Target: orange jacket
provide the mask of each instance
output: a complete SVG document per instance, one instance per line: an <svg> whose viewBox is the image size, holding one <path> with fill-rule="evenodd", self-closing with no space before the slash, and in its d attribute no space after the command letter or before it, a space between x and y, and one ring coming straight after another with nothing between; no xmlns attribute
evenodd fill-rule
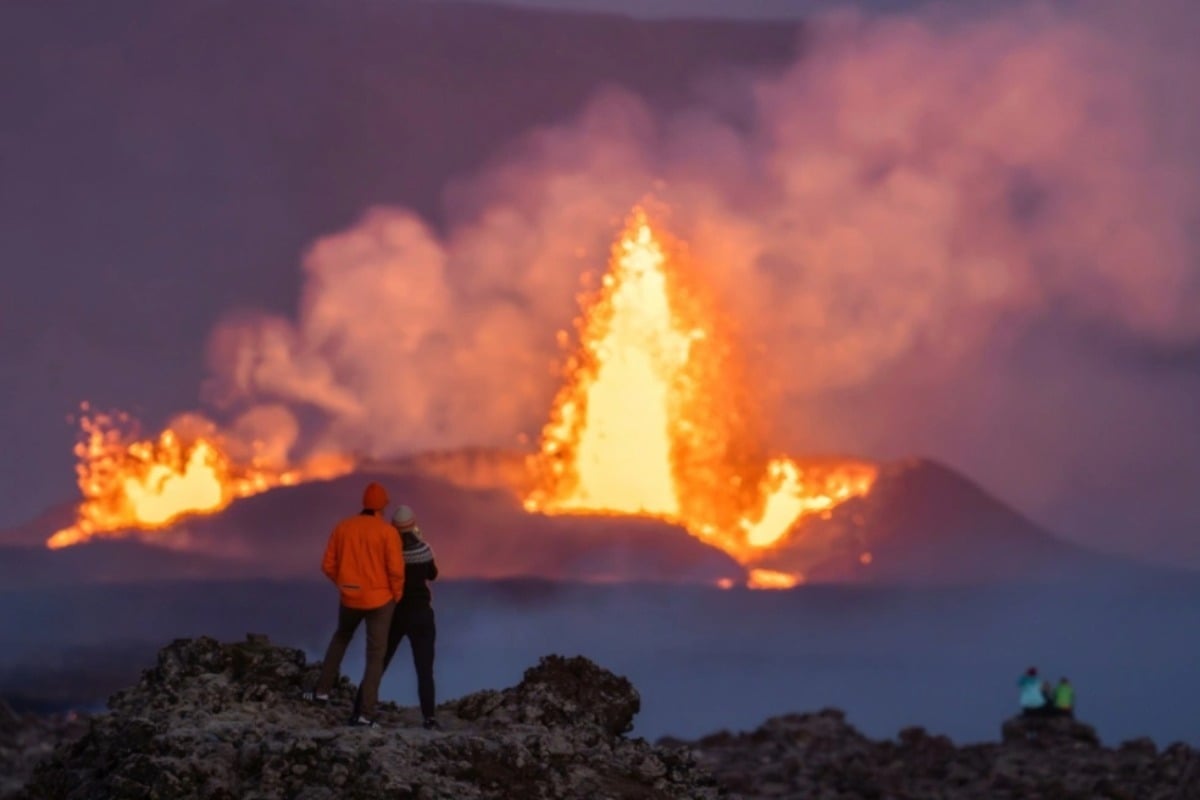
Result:
<svg viewBox="0 0 1200 800"><path fill-rule="evenodd" d="M322 572L339 587L342 606L359 609L372 609L400 599L404 590L405 567L399 535L393 527L378 516L361 514L346 518L336 526L329 539L322 563Z"/></svg>

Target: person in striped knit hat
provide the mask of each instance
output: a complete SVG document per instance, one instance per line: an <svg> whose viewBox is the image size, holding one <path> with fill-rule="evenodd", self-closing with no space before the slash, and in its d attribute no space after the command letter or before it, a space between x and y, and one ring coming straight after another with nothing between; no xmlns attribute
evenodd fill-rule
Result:
<svg viewBox="0 0 1200 800"><path fill-rule="evenodd" d="M431 591L428 584L437 578L438 571L433 550L424 538L412 509L406 505L399 505L392 517L392 523L400 535L405 566L405 578L403 594L395 609L390 626L383 663L384 671L389 666L401 641L407 636L411 646L418 685L418 696L426 729L437 729L438 725L435 715L435 687L433 669L435 651L436 627Z"/></svg>

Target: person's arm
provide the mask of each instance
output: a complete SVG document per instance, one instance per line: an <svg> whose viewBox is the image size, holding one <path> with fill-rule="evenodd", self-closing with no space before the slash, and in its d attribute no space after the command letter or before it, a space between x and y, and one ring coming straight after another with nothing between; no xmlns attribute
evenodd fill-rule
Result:
<svg viewBox="0 0 1200 800"><path fill-rule="evenodd" d="M389 529L388 534L385 538L386 545L385 556L385 564L388 575L389 586L394 600L398 602L403 596L405 577L405 564L399 536Z"/></svg>
<svg viewBox="0 0 1200 800"><path fill-rule="evenodd" d="M340 551L340 526L332 532L328 541L322 561L322 571L330 580L336 584L338 571Z"/></svg>
<svg viewBox="0 0 1200 800"><path fill-rule="evenodd" d="M438 575L438 570L435 559L431 559L428 563L427 574L426 579L429 581L433 581L437 579Z"/></svg>

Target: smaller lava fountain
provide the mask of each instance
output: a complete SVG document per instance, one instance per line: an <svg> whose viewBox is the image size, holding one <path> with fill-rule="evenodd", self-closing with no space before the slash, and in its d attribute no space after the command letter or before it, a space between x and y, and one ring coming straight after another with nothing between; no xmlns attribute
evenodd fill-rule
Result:
<svg viewBox="0 0 1200 800"><path fill-rule="evenodd" d="M85 404L80 418L81 440L75 445L77 481L83 497L74 524L53 534L45 544L53 550L81 543L97 536L116 535L128 530L153 530L163 528L185 516L218 512L238 498L254 495L278 486L294 485L305 481L337 477L354 469L353 459L330 456L298 467L278 468L259 457L251 457L248 464L238 463L228 455L228 445L212 423L195 416L181 418L154 438L139 438L136 422L127 415L95 413Z"/></svg>

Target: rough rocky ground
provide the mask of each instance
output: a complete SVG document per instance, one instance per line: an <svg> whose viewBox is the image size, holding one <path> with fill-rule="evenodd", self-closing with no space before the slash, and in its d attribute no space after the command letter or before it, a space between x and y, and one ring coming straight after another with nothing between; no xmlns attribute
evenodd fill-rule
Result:
<svg viewBox="0 0 1200 800"><path fill-rule="evenodd" d="M893 740L876 741L861 735L837 710L772 718L752 732L715 734L693 742L663 739L655 745L626 737L641 701L632 684L583 658L544 657L514 688L476 693L438 707L443 730L422 730L416 710L382 704L380 730L354 729L345 725L354 687L343 677L328 708L308 705L298 695L315 681L316 670L299 651L272 645L263 637L251 636L244 642L223 644L211 639L179 640L164 648L137 684L110 699L110 712L90 718L18 716L0 704L0 797L43 798L524 798L791 798L807 800L1200 800L1200 752L1180 743L1160 750L1146 738L1104 748L1092 727L1069 719L1012 719L1004 724L1000 742L957 747L946 738L908 727Z"/></svg>
<svg viewBox="0 0 1200 800"><path fill-rule="evenodd" d="M86 732L88 725L87 718L73 714L48 715L18 714L0 699L0 798L6 797L20 789L28 779L37 763L47 757L62 743L76 740Z"/></svg>
<svg viewBox="0 0 1200 800"><path fill-rule="evenodd" d="M732 798L776 798L792 800L1147 800L1193 800L1200 797L1200 753L1179 743L1160 751L1148 738L1127 742L1114 749L1102 747L1093 727L1067 718L1035 719L1014 718L1003 724L1001 742L957 747L948 739L914 727L901 730L896 740L873 741L850 726L840 711L826 710L816 713L774 717L752 732L736 734L723 732L689 743L701 766L712 772ZM668 739L659 743L673 747L683 743Z"/></svg>
<svg viewBox="0 0 1200 800"><path fill-rule="evenodd" d="M385 703L379 730L346 727L354 687L343 677L327 708L301 701L300 693L315 683L316 671L300 651L271 645L265 637L251 636L243 643L223 644L208 638L176 641L159 653L157 666L144 672L140 682L110 699L110 712L92 718L89 732L39 765L21 797L36 798L350 798L716 798L720 792L709 777L694 767L686 750L661 748L620 735L630 728L641 701L632 684L584 659L549 656L528 670L518 687L473 694L438 708L443 731L425 731L413 713Z"/></svg>

